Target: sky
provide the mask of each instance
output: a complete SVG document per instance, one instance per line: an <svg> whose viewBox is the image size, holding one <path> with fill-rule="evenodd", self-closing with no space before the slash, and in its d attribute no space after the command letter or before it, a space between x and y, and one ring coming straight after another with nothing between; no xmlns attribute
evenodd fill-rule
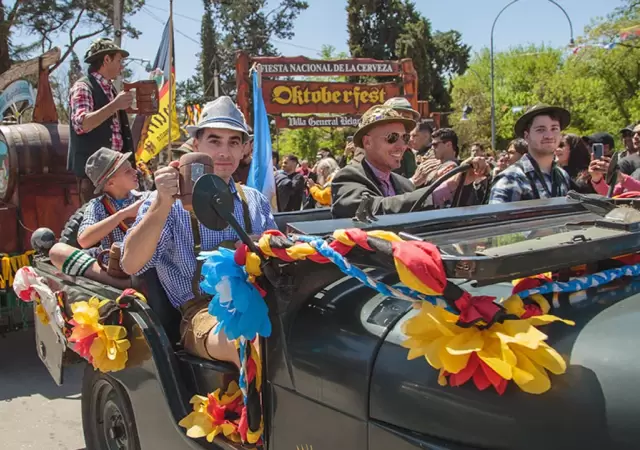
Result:
<svg viewBox="0 0 640 450"><path fill-rule="evenodd" d="M570 39L569 23L562 11L547 0L519 0L503 13L497 23L494 36L495 49L499 51L515 46L531 43L562 47L567 46ZM343 51L348 52L346 21L346 0L308 0L309 8L301 13L295 22L295 37L289 41L274 41L275 45L283 55L317 57L322 44L333 45L338 52ZM491 26L500 9L508 4L510 0L414 0L418 10L431 21L433 30L446 31L452 29L461 31L463 41L472 47L472 53L490 45ZM194 75L198 60L200 22L203 11L202 0L174 0L174 17L176 60L176 73L178 82ZM131 53L131 57L154 60L165 21L168 17L169 0L146 0L146 6L129 21L143 33L139 39L123 38L123 47ZM574 35L578 37L593 18L606 15L616 7L622 4L621 0L556 0L567 12L573 24ZM143 63L132 62L129 66L134 72L134 79L147 79ZM90 41L80 41L76 50L81 59L89 45ZM20 42L25 36L15 36ZM56 45L65 45L63 40Z"/></svg>

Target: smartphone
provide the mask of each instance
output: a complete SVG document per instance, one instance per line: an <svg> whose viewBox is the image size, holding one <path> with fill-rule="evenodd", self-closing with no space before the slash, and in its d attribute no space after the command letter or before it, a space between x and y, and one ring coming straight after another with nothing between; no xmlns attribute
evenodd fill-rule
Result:
<svg viewBox="0 0 640 450"><path fill-rule="evenodd" d="M353 142L353 136L348 136L346 139L347 143L349 143Z"/></svg>
<svg viewBox="0 0 640 450"><path fill-rule="evenodd" d="M604 155L604 144L600 143L596 143L592 144L592 152L594 159L601 159Z"/></svg>

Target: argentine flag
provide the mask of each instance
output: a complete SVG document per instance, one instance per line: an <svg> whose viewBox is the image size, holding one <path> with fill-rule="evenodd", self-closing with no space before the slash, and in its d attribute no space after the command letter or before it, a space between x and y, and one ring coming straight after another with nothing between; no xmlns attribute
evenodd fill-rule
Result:
<svg viewBox="0 0 640 450"><path fill-rule="evenodd" d="M252 77L253 87L253 106L254 128L254 141L253 156L250 168L247 182L247 186L254 188L261 192L270 202L275 212L275 197L276 193L272 157L272 146L269 125L269 121L263 99L262 92L259 82L259 75L258 71L253 71Z"/></svg>

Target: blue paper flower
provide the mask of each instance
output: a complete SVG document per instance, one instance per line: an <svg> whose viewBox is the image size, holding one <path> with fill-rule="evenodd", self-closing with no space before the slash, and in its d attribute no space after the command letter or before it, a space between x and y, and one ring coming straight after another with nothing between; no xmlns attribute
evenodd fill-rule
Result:
<svg viewBox="0 0 640 450"><path fill-rule="evenodd" d="M222 329L230 340L240 338L253 339L257 334L264 337L271 336L271 325L268 315L268 309L264 300L258 291L248 280L248 275L243 267L238 265L234 259L234 252L224 247L212 252L203 252L200 258L205 260L202 271L201 289L213 297L209 305L209 313L218 319L219 323L213 331L217 333Z"/></svg>

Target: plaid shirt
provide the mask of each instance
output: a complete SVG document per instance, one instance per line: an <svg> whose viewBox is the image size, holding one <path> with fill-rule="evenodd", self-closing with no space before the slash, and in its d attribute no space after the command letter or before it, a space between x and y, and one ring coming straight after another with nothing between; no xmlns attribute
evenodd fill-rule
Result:
<svg viewBox="0 0 640 450"><path fill-rule="evenodd" d="M166 221L154 254L151 259L136 275L142 274L149 269L155 267L160 281L172 305L177 308L194 298L192 287L192 281L196 267L196 257L194 251L194 241L189 214L178 199L173 205ZM261 235L264 231L277 229L271 210L270 204L264 196L257 190L243 186L243 191L246 197L252 226L252 233ZM224 241L238 241L239 237L231 227L218 231L211 230L199 224L202 251L210 251L215 249ZM234 197L234 216L242 227L246 229L244 221L244 212L241 200L234 183L230 182L229 187ZM140 208L135 223L132 228L136 226L149 209L155 195L146 200ZM128 231L124 243L124 247L130 234Z"/></svg>
<svg viewBox="0 0 640 450"><path fill-rule="evenodd" d="M89 84L82 82L76 82L70 90L70 120L75 132L80 135L86 133L82 127L83 120L87 114L94 111L94 106L92 92ZM112 137L111 148L116 151L121 151L123 147L123 141L120 122L118 114L112 115ZM109 101L113 101L116 95L116 91L113 83L105 78L99 72L93 72L88 75L93 77L98 81Z"/></svg>
<svg viewBox="0 0 640 450"><path fill-rule="evenodd" d="M553 196L548 194L553 192L553 181L552 174L542 173L546 186L542 185L542 180L537 176L536 171L529 154L525 154L517 163L512 165L499 174L491 189L489 201L490 204L504 203L538 199L547 199ZM554 163L552 171L560 175L560 182L557 188L556 196L561 197L566 196L570 188L571 182L570 178L566 171L558 166ZM535 191L532 185L532 179L534 181Z"/></svg>
<svg viewBox="0 0 640 450"><path fill-rule="evenodd" d="M102 202L102 198L106 195L111 201L117 212L131 205L137 201L149 197L150 192L145 192L141 193L136 191L131 191L128 197L122 200L116 200L106 194L101 195L97 198L91 200L86 206L82 222L79 228L78 235L82 234L87 228L110 217ZM87 249L88 253L95 258L101 250L110 248L111 244L117 242L123 242L125 235L119 226L101 240L99 246Z"/></svg>

